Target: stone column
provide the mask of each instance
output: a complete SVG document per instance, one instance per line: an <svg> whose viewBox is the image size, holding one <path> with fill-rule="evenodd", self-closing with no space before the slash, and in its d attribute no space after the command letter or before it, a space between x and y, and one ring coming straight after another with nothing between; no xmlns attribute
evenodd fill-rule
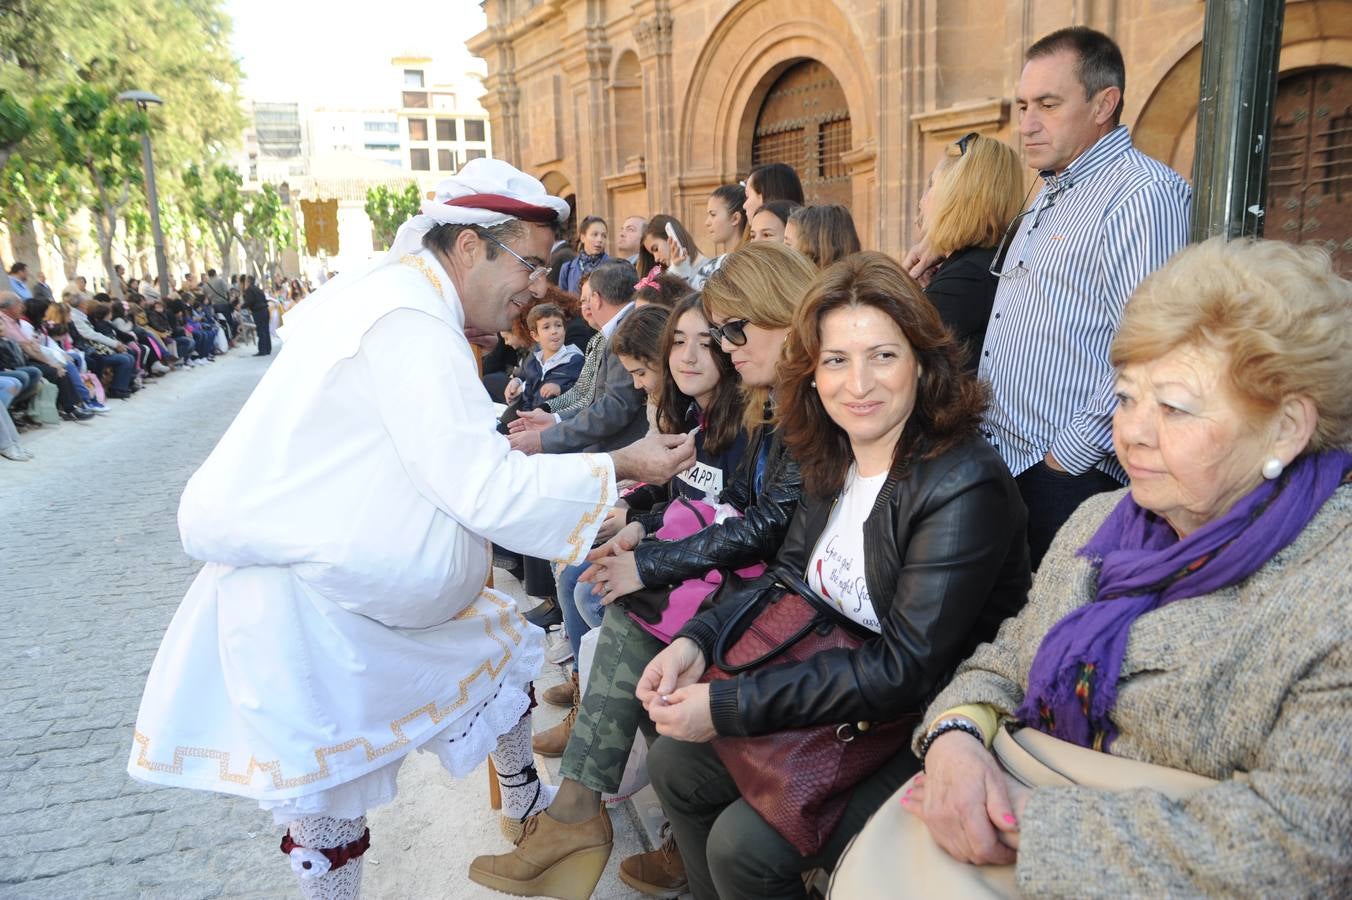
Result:
<svg viewBox="0 0 1352 900"><path fill-rule="evenodd" d="M633 33L639 48L639 60L643 75L647 137L645 151L649 203L651 213L674 211L676 200L675 184L677 161L676 132L678 125L678 111L675 107L671 56L673 23L668 0L640 0L634 4L636 23Z"/></svg>

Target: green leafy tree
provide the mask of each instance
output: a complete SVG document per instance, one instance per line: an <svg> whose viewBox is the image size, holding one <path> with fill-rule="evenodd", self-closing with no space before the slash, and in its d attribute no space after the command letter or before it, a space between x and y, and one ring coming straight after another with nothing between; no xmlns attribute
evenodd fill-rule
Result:
<svg viewBox="0 0 1352 900"><path fill-rule="evenodd" d="M240 174L228 165L218 164L204 173L202 165L192 164L184 173L182 181L192 215L212 237L220 254L221 266L227 278L232 274L232 251L234 243L241 238L236 219L244 212L246 203Z"/></svg>
<svg viewBox="0 0 1352 900"><path fill-rule="evenodd" d="M117 103L107 91L86 86L69 89L58 103L49 105L45 102L40 104L41 117L54 136L62 161L85 172L93 189L92 213L102 260L112 292L121 297L121 284L115 272L112 251L119 221L131 197L132 187L141 185L140 154L140 135L147 126L145 115L127 103Z"/></svg>
<svg viewBox="0 0 1352 900"><path fill-rule="evenodd" d="M37 114L39 105L58 106L72 89L90 89L113 97L128 89L144 89L159 95L166 103L149 116L158 174L181 172L191 161L216 157L238 144L245 120L238 98L239 67L230 46L231 21L221 0L0 0L0 172L6 160L18 155L42 172L65 159ZM30 233L33 214L47 225L42 211L0 195L0 211L13 233ZM91 182L85 186L86 203L108 231L108 215ZM171 177L161 190L161 204L182 203L182 188ZM112 190L113 206L121 196L120 185ZM88 181L83 163L77 180ZM124 220L114 217L112 233Z"/></svg>
<svg viewBox="0 0 1352 900"><path fill-rule="evenodd" d="M40 167L26 160L16 166L24 182L34 216L41 222L48 244L61 257L64 273L68 280L75 275L81 252L82 236L75 222L81 210L90 204L90 195L87 182L81 171L58 160Z"/></svg>
<svg viewBox="0 0 1352 900"><path fill-rule="evenodd" d="M0 88L0 170L4 169L11 155L32 129L32 119L25 105L20 102L17 97L7 90Z"/></svg>
<svg viewBox="0 0 1352 900"><path fill-rule="evenodd" d="M294 222L291 209L284 202L274 185L264 183L259 192L249 195L249 201L243 213L243 227L242 239L250 267L255 277L264 278L276 272L279 267L281 251L294 240Z"/></svg>
<svg viewBox="0 0 1352 900"><path fill-rule="evenodd" d="M406 221L420 211L421 199L418 184L410 182L401 189L381 184L367 189L364 209L373 224L374 234L379 249L387 249L393 244L398 228Z"/></svg>

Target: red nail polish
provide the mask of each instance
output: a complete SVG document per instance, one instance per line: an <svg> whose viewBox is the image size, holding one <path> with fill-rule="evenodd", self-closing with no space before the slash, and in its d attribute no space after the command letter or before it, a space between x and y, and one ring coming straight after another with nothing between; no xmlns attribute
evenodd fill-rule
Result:
<svg viewBox="0 0 1352 900"><path fill-rule="evenodd" d="M1016 820L1012 814L1005 814L1004 819L1007 823L1012 825L1016 824Z"/></svg>
<svg viewBox="0 0 1352 900"><path fill-rule="evenodd" d="M903 804L908 804L910 801L909 793L908 795L902 797L900 801Z"/></svg>

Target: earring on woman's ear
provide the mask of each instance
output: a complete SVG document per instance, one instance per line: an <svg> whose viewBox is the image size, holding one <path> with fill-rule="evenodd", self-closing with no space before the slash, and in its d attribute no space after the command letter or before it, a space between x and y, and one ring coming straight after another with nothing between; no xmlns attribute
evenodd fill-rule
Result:
<svg viewBox="0 0 1352 900"><path fill-rule="evenodd" d="M815 389L818 386L814 378L810 383L810 386Z"/></svg>
<svg viewBox="0 0 1352 900"><path fill-rule="evenodd" d="M1274 480L1282 474L1284 466L1280 459L1272 457L1265 462L1262 467L1262 474L1265 479L1270 480Z"/></svg>

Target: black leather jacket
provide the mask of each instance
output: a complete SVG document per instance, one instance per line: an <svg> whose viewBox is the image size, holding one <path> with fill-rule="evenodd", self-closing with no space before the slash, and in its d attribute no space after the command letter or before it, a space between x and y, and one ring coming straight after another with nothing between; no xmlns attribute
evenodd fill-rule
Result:
<svg viewBox="0 0 1352 900"><path fill-rule="evenodd" d="M634 551L638 575L646 587L674 585L715 568L735 569L772 559L782 543L802 494L801 476L797 465L774 430L767 426L759 431L745 451L736 474L720 496L720 501L735 506L743 512L743 518L730 519L678 541L643 540ZM763 450L765 459L760 491L755 488L757 467Z"/></svg>
<svg viewBox="0 0 1352 900"><path fill-rule="evenodd" d="M938 458L915 463L906 477L887 479L864 525L865 579L883 631L853 651L841 649L819 654L809 662L767 667L711 684L710 698L713 723L720 736L755 735L827 723L889 721L920 712L979 643L992 640L1001 622L1024 606L1031 579L1026 531L1027 510L1005 465L985 440L977 436ZM837 498L816 498L805 495L775 562L802 574ZM708 661L722 626L772 576L763 576L690 621L678 635L696 640Z"/></svg>

